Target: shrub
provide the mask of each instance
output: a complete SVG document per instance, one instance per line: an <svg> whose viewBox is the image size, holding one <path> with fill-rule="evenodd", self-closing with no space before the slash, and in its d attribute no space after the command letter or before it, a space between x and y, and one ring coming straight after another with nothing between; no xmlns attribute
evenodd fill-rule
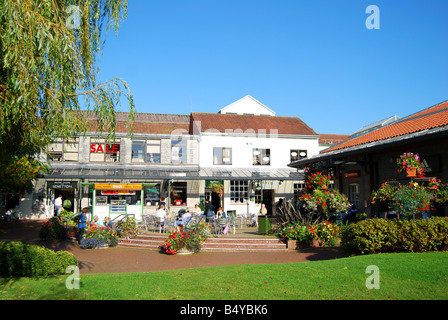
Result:
<svg viewBox="0 0 448 320"><path fill-rule="evenodd" d="M343 229L341 238L342 242L341 245L344 251L349 254L368 254L394 252L413 252L440 251L448 249L448 218L444 217L434 217L427 220L423 219L413 220L390 220L378 218L370 219L349 225Z"/></svg>
<svg viewBox="0 0 448 320"><path fill-rule="evenodd" d="M39 235L40 238L44 240L65 240L66 238L66 230L59 219L56 217L50 219L42 225Z"/></svg>
<svg viewBox="0 0 448 320"><path fill-rule="evenodd" d="M28 277L37 276L43 276L60 274L64 274L67 267L71 265L78 265L78 260L74 255L66 251L61 251L55 252L49 249L37 245L14 241L9 242L0 242L0 276L6 277L13 276L17 277L24 276Z"/></svg>

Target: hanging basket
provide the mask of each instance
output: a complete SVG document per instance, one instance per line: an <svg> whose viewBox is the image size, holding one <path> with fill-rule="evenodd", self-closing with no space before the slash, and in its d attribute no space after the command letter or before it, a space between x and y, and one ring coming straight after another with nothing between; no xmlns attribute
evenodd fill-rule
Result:
<svg viewBox="0 0 448 320"><path fill-rule="evenodd" d="M417 168L413 167L415 168L406 169L406 176L409 177L415 177L417 176L416 171L417 173Z"/></svg>

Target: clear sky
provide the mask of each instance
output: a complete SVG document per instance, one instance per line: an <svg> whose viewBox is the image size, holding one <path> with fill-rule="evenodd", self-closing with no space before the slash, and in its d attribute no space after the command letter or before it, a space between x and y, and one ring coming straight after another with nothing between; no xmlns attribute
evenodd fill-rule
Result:
<svg viewBox="0 0 448 320"><path fill-rule="evenodd" d="M393 115L404 116L439 103L448 99L448 0L415 1L411 0L311 0L129 0L128 18L122 23L117 35L112 31L107 34L105 47L99 62L102 82L117 77L122 78L130 85L138 112L185 114L192 112L214 112L249 94L281 116L298 116L318 133L351 134L364 126ZM371 13L365 13L368 5L376 5L379 9L379 29L368 29L365 24Z"/></svg>

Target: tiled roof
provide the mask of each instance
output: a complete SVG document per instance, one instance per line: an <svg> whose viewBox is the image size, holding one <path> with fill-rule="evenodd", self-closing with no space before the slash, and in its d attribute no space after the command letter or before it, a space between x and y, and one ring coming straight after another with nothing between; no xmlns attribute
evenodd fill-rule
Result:
<svg viewBox="0 0 448 320"><path fill-rule="evenodd" d="M146 134L180 134L189 132L190 122L190 115L159 114L147 113L138 113L135 115L134 128L133 133ZM116 131L118 133L128 133L127 123L128 113L124 112L117 112L116 115L117 122ZM97 126L93 123L91 127L91 131L96 131ZM93 120L95 116L91 115L87 119Z"/></svg>
<svg viewBox="0 0 448 320"><path fill-rule="evenodd" d="M264 132L267 134L272 133L294 135L317 135L316 132L297 117L283 117L273 116L251 115L219 114L205 113L191 113L191 120L190 133L195 132L200 122L200 132L208 131L229 132L229 131L245 133L257 133Z"/></svg>
<svg viewBox="0 0 448 320"><path fill-rule="evenodd" d="M341 143L351 138L351 136L350 135L334 134L319 134L319 144L326 145L332 145Z"/></svg>
<svg viewBox="0 0 448 320"><path fill-rule="evenodd" d="M389 125L378 129L361 136L351 139L333 147L324 150L320 153L325 153L333 151L384 140L422 131L434 128L448 125L448 100L435 106L423 110L413 114Z"/></svg>

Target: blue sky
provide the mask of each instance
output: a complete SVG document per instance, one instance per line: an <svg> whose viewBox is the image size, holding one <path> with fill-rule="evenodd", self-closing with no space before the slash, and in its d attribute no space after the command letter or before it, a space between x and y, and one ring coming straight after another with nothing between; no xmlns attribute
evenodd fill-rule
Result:
<svg viewBox="0 0 448 320"><path fill-rule="evenodd" d="M238 0L129 0L128 18L122 23L117 35L112 31L107 34L105 47L99 61L101 82L117 77L122 78L130 85L138 112L185 114L192 112L214 112L249 94L276 112L278 116L298 116L318 133L351 134L362 127L393 115L404 116L439 103L448 99L448 0L413 1L409 0L330 0ZM367 30L365 22L370 15L366 13L367 5L377 5L380 11L380 29Z"/></svg>

